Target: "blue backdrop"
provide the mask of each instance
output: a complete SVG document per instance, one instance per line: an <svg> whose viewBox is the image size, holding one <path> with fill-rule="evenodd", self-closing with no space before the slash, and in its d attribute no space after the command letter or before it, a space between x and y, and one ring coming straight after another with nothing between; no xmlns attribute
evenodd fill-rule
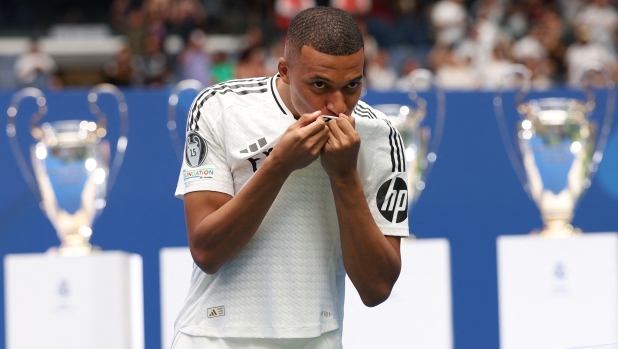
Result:
<svg viewBox="0 0 618 349"><path fill-rule="evenodd" d="M504 234L523 234L541 226L538 209L525 193L509 162L499 133L493 108L493 94L453 92L447 94L446 126L437 161L428 179L426 188L410 214L410 232L421 238L446 237L451 242L455 344L457 348L497 348L499 344L496 254L495 237ZM146 348L160 348L159 263L158 253L162 247L187 245L182 202L173 197L179 169L179 161L173 149L166 125L168 91L164 90L125 91L131 117L128 147L124 164L108 198L107 206L93 228L92 242L106 250L122 250L140 254L144 261L144 285ZM19 171L8 144L6 132L0 132L0 256L10 253L41 252L58 244L54 229L39 208L36 200ZM587 231L618 231L618 136L613 132L604 158L593 184L581 201L573 224ZM85 89L48 93L49 113L46 120L75 119L94 119L88 108ZM26 149L33 141L27 131L28 119L34 109L34 101L25 101L18 115L21 148ZM369 103L409 103L405 94L369 92L363 99ZM118 133L117 111L111 97L102 99L102 108L107 111L110 123L110 139L114 140ZM542 96L572 96L584 98L578 91L556 90L543 93ZM505 96L505 105L510 122L514 124L513 94ZM428 92L429 112L428 123L432 123L435 112L435 98ZM599 119L603 117L605 96L601 93L594 117ZM0 93L0 111L4 112L9 104L11 93ZM0 347L4 347L4 320L0 317ZM187 109L190 96L179 103ZM4 304L0 302L0 313L4 313ZM0 282L4 279L0 269Z"/></svg>

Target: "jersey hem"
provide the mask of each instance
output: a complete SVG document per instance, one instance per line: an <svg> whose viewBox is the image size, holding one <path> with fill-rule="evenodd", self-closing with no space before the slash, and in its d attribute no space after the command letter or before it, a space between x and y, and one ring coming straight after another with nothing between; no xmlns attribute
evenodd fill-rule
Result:
<svg viewBox="0 0 618 349"><path fill-rule="evenodd" d="M309 327L291 327L287 328L275 327L227 327L219 328L196 325L189 325L181 327L178 331L191 336L202 336L220 338L313 338L321 336L324 333L339 329L338 323L334 322L317 327L313 326Z"/></svg>
<svg viewBox="0 0 618 349"><path fill-rule="evenodd" d="M388 236L403 237L409 237L409 232L395 233L390 232L388 233L383 233L384 236Z"/></svg>
<svg viewBox="0 0 618 349"><path fill-rule="evenodd" d="M378 227L381 231L383 235L388 236L409 237L409 230L404 228L400 229L394 229L391 227L386 227L379 225L378 226Z"/></svg>
<svg viewBox="0 0 618 349"><path fill-rule="evenodd" d="M233 190L227 190L219 188L213 188L212 186L208 184L204 185L203 183L196 183L191 185L187 185L185 188L184 193L180 192L175 193L175 196L180 199L182 199L183 198L185 194L198 191L209 191L218 192L230 195L230 196L234 197L234 193Z"/></svg>

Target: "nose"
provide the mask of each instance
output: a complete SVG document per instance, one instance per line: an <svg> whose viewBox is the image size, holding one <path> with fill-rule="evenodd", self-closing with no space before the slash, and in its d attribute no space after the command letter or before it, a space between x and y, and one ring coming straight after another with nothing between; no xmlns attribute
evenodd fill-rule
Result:
<svg viewBox="0 0 618 349"><path fill-rule="evenodd" d="M330 95L327 101L326 107L330 113L335 116L339 115L339 113L343 113L348 115L347 110L347 106L345 103L344 97L340 91L337 91Z"/></svg>

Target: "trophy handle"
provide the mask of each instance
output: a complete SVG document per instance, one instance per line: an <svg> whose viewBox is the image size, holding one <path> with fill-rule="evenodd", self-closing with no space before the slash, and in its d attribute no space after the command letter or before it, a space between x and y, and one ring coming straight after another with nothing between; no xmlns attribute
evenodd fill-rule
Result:
<svg viewBox="0 0 618 349"><path fill-rule="evenodd" d="M496 90L493 102L494 106L495 114L498 120L498 124L500 131L501 137L509 159L520 181L523 185L527 193L529 193L528 182L525 170L518 160L518 157L513 145L514 143L510 135L504 111L502 93L507 81L514 76L519 76L524 79L522 85L515 97L516 108L518 112L522 112L521 108L524 98L531 89L532 83L532 73L527 67L522 64L514 64L509 67L507 72L503 75Z"/></svg>
<svg viewBox="0 0 618 349"><path fill-rule="evenodd" d="M115 86L108 83L104 83L95 86L91 89L88 95L88 99L90 106L90 110L97 118L97 127L106 128L107 124L107 120L106 115L102 112L97 103L99 95L104 94L110 94L114 96L118 104L118 108L120 119L120 135L117 142L113 160L110 170L109 179L107 187L107 192L109 193L112 187L122 163L128 142L128 134L129 124L128 107L123 93Z"/></svg>
<svg viewBox="0 0 618 349"><path fill-rule="evenodd" d="M32 135L35 139L40 140L42 136L42 131L38 126L38 122L47 112L47 102L44 93L39 89L32 87L28 87L20 90L12 97L11 104L7 111L7 123L6 130L10 146L18 164L18 166L30 188L33 192L40 202L41 196L33 174L29 167L17 140L17 135L16 116L18 112L20 102L25 98L30 97L35 98L38 107L36 112L31 116L30 129Z"/></svg>
<svg viewBox="0 0 618 349"><path fill-rule="evenodd" d="M182 160L183 147L178 133L177 122L177 106L179 101L179 97L181 93L187 90L194 90L199 93L204 87L200 81L193 79L186 79L178 82L172 90L168 99L168 115L167 128L168 128L175 152L181 162Z"/></svg>
<svg viewBox="0 0 618 349"><path fill-rule="evenodd" d="M411 74L409 81L409 90L408 97L418 106L417 113L426 113L426 108L427 104L425 99L421 98L418 94L416 87L421 81L429 82L436 92L437 104L436 120L435 125L434 134L429 143L426 156L427 166L424 171L423 180L427 177L433 165L437 159L437 152L440 145L445 123L445 113L446 109L445 98L445 93L440 83L435 75L429 69L416 69ZM418 118L418 123L420 124L425 115L412 116Z"/></svg>
<svg viewBox="0 0 618 349"><path fill-rule="evenodd" d="M614 116L615 100L615 83L607 69L601 64L597 64L587 68L582 74L580 81L581 89L586 96L587 100L586 106L588 114L592 113L596 105L596 98L590 86L589 81L590 73L594 72L600 74L604 79L605 86L608 91L605 116L604 118L596 148L591 161L589 169L591 176L597 171L600 162L610 134Z"/></svg>

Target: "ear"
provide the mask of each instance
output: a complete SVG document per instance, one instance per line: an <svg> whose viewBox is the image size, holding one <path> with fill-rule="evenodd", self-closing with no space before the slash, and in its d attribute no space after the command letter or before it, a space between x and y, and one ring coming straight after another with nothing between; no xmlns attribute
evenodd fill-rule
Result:
<svg viewBox="0 0 618 349"><path fill-rule="evenodd" d="M281 57L279 58L278 67L278 71L280 75L282 80L284 83L289 85L290 80L289 77L289 70L288 63L285 58Z"/></svg>

